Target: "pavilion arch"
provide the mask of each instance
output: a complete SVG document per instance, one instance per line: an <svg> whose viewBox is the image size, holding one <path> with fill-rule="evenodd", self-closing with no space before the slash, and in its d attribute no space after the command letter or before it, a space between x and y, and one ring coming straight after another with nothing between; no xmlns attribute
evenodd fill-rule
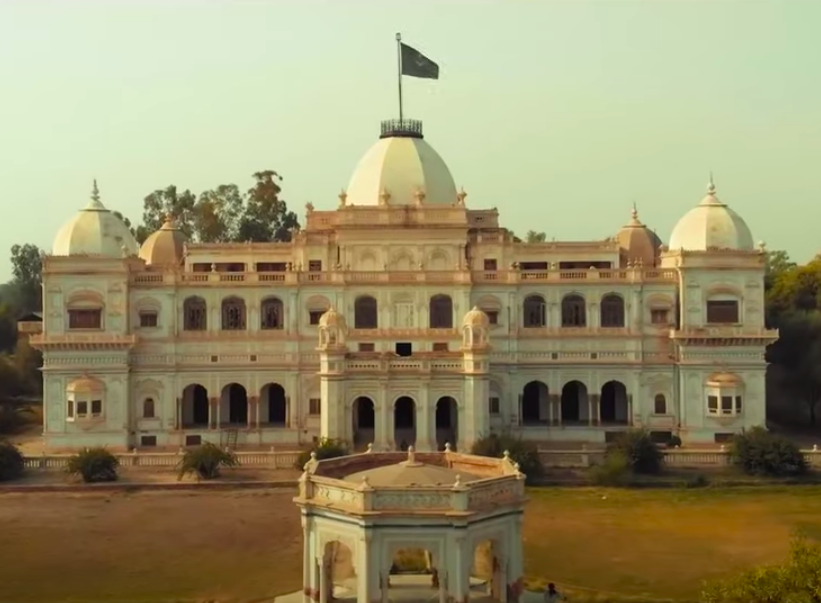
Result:
<svg viewBox="0 0 821 603"><path fill-rule="evenodd" d="M374 329L378 328L378 303L375 297L368 295L360 295L355 299L354 306L354 329Z"/></svg>
<svg viewBox="0 0 821 603"><path fill-rule="evenodd" d="M192 383L183 388L182 399L182 414L181 421L183 427L209 427L211 412L208 391L206 387L198 383Z"/></svg>
<svg viewBox="0 0 821 603"><path fill-rule="evenodd" d="M561 401L561 413L562 423L566 423L570 424L589 421L588 394L588 390L586 385L580 381L573 380L566 383L562 388Z"/></svg>
<svg viewBox="0 0 821 603"><path fill-rule="evenodd" d="M335 586L344 587L348 581L356 576L355 558L353 552L353 548L339 539L334 539L323 543L321 550L321 556L319 560L319 568L326 579L319 582L328 586L328 591L319 599L330 602L334 600L333 591Z"/></svg>
<svg viewBox="0 0 821 603"><path fill-rule="evenodd" d="M561 321L562 327L584 327L587 325L586 314L586 301L582 295L575 293L567 294L562 300L561 305Z"/></svg>
<svg viewBox="0 0 821 603"><path fill-rule="evenodd" d="M429 302L429 327L433 329L452 329L454 325L453 312L453 302L451 296L444 294L438 294L431 296Z"/></svg>
<svg viewBox="0 0 821 603"><path fill-rule="evenodd" d="M285 323L285 319L284 304L280 298L274 295L263 298L260 304L260 328L263 330L280 330L284 329Z"/></svg>
<svg viewBox="0 0 821 603"><path fill-rule="evenodd" d="M244 300L237 296L228 296L221 301L221 330L245 330L247 325L247 308Z"/></svg>
<svg viewBox="0 0 821 603"><path fill-rule="evenodd" d="M541 328L547 326L547 320L546 305L544 297L539 294L531 294L525 297L523 304L523 328Z"/></svg>
<svg viewBox="0 0 821 603"><path fill-rule="evenodd" d="M549 387L543 382L538 380L534 380L527 383L523 389L521 399L521 419L522 425L537 425L547 423L549 418Z"/></svg>
<svg viewBox="0 0 821 603"><path fill-rule="evenodd" d="M379 271L377 256L372 249L364 249L358 255L356 261L356 269L360 271L370 272Z"/></svg>
<svg viewBox="0 0 821 603"><path fill-rule="evenodd" d="M249 417L249 407L247 390L243 385L235 382L226 385L222 388L219 403L220 415L220 423L226 423L230 425L248 425Z"/></svg>
<svg viewBox="0 0 821 603"><path fill-rule="evenodd" d="M84 308L97 309L103 309L105 306L105 300L104 296L100 291L85 288L73 290L66 296L66 307L70 309L80 309Z"/></svg>
<svg viewBox="0 0 821 603"><path fill-rule="evenodd" d="M260 424L265 424L278 427L286 427L288 424L288 399L284 387L278 383L274 382L270 382L261 387L259 402Z"/></svg>
<svg viewBox="0 0 821 603"><path fill-rule="evenodd" d="M406 395L400 395L393 401L393 415L394 441L397 447L401 450L416 444L417 428L417 403L413 397Z"/></svg>
<svg viewBox="0 0 821 603"><path fill-rule="evenodd" d="M446 444L450 444L455 450L458 443L458 426L459 408L457 400L451 396L442 396L438 398L435 407L435 430L438 449L443 450Z"/></svg>
<svg viewBox="0 0 821 603"><path fill-rule="evenodd" d="M105 301L103 295L96 291L88 289L74 290L67 296L66 309L69 329L104 329Z"/></svg>
<svg viewBox="0 0 821 603"><path fill-rule="evenodd" d="M608 293L601 298L600 307L600 326L606 328L623 328L625 325L625 302L621 295L614 293Z"/></svg>
<svg viewBox="0 0 821 603"><path fill-rule="evenodd" d="M628 415L629 411L628 396L626 387L622 382L615 380L610 380L605 383L601 389L599 413L601 424L628 424Z"/></svg>
<svg viewBox="0 0 821 603"><path fill-rule="evenodd" d="M360 449L370 443L373 443L375 435L376 413L376 408L374 400L370 396L360 395L355 398L351 406L351 416L353 428L353 433L354 447Z"/></svg>
<svg viewBox="0 0 821 603"><path fill-rule="evenodd" d="M407 249L403 248L394 253L391 259L390 266L393 270L402 271L411 271L417 268L413 253Z"/></svg>
<svg viewBox="0 0 821 603"><path fill-rule="evenodd" d="M183 329L187 331L203 331L207 330L208 324L208 319L207 304L204 298L197 296L189 296L184 300L183 307Z"/></svg>
<svg viewBox="0 0 821 603"><path fill-rule="evenodd" d="M490 601L502 601L502 590L506 588L505 579L505 569L502 565L506 554L506 549L503 543L506 541L504 534L497 533L491 536L485 537L473 543L472 563L470 573L471 577L483 579L486 583Z"/></svg>

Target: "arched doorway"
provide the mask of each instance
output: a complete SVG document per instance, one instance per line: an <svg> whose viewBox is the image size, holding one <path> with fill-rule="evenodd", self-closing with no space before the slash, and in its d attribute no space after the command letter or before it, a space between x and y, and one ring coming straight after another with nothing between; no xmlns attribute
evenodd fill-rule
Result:
<svg viewBox="0 0 821 603"><path fill-rule="evenodd" d="M410 446L416 444L416 405L414 400L407 396L402 396L395 401L394 408L394 441L397 447L401 450L405 450Z"/></svg>
<svg viewBox="0 0 821 603"><path fill-rule="evenodd" d="M602 424L628 424L628 404L626 386L619 381L611 380L604 384L601 390L600 405L600 416Z"/></svg>
<svg viewBox="0 0 821 603"><path fill-rule="evenodd" d="M241 385L236 383L232 383L225 386L222 391L220 406L220 422L226 422L232 425L247 425L248 419L248 405L247 390Z"/></svg>
<svg viewBox="0 0 821 603"><path fill-rule="evenodd" d="M440 450L444 449L446 443L449 443L454 450L456 448L458 436L458 406L456 400L448 395L439 399L436 404L435 413L435 425L437 445Z"/></svg>
<svg viewBox="0 0 821 603"><path fill-rule="evenodd" d="M334 600L333 593L335 586L345 587L352 580L356 577L355 561L351 549L345 544L337 540L325 543L320 569L326 580L320 580L320 584L326 585L327 589L325 596L320 598L329 602Z"/></svg>
<svg viewBox="0 0 821 603"><path fill-rule="evenodd" d="M287 402L284 387L277 383L268 383L262 388L260 398L260 423L282 427L287 426Z"/></svg>
<svg viewBox="0 0 821 603"><path fill-rule="evenodd" d="M561 408L562 422L566 424L571 424L584 422L588 420L587 397L587 389L585 385L578 381L570 381L562 388L561 403Z"/></svg>
<svg viewBox="0 0 821 603"><path fill-rule="evenodd" d="M354 442L355 448L360 448L374 442L375 426L375 404L369 397L361 396L354 401L352 410L353 414L353 426Z"/></svg>
<svg viewBox="0 0 821 603"><path fill-rule="evenodd" d="M507 587L505 579L504 569L500 561L500 548L498 543L490 538L474 544L473 561L471 569L471 576L485 581L487 590L486 594L494 601L501 601L502 589Z"/></svg>
<svg viewBox="0 0 821 603"><path fill-rule="evenodd" d="M205 387L199 384L191 384L183 390L182 424L186 427L207 427L209 423L209 404L208 393Z"/></svg>
<svg viewBox="0 0 821 603"><path fill-rule="evenodd" d="M521 417L522 424L526 426L543 424L549 421L549 391L547 385L540 381L531 381L525 385L522 396Z"/></svg>

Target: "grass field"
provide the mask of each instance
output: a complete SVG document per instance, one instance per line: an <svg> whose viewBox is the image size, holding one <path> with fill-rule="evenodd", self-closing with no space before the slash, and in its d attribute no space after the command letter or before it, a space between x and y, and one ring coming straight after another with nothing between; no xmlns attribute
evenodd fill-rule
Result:
<svg viewBox="0 0 821 603"><path fill-rule="evenodd" d="M0 494L0 600L24 603L96 602L257 601L301 587L301 529L291 492L275 491L203 492L99 494ZM582 594L588 591L630 596L639 596L644 600L670 599L694 600L701 587L701 581L785 557L791 533L798 528L812 538L821 538L821 487L798 487L774 489L704 490L640 490L548 489L531 491L525 522L526 571L532 584L547 578Z"/></svg>

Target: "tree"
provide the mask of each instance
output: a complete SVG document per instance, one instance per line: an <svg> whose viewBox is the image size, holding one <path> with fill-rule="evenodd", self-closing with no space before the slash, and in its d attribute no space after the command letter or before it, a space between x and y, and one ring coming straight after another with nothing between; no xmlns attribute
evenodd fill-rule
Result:
<svg viewBox="0 0 821 603"><path fill-rule="evenodd" d="M772 326L778 326L782 316L794 312L809 312L818 310L821 306L821 257L816 257L804 266L788 265L777 270L773 269L770 274L771 284L766 296L768 321Z"/></svg>
<svg viewBox="0 0 821 603"><path fill-rule="evenodd" d="M796 267L796 263L791 261L787 252L783 250L772 250L765 253L765 290L769 291L772 287L775 281L784 273Z"/></svg>
<svg viewBox="0 0 821 603"><path fill-rule="evenodd" d="M546 233L542 232L538 232L533 230L530 230L526 232L525 241L528 243L544 243L546 240Z"/></svg>
<svg viewBox="0 0 821 603"><path fill-rule="evenodd" d="M158 189L144 198L143 222L136 230L136 238L141 244L152 233L159 230L168 215L175 217L178 226L186 236L191 237L193 232L193 217L196 197L189 189L179 193L176 185L170 185L163 189Z"/></svg>
<svg viewBox="0 0 821 603"><path fill-rule="evenodd" d="M767 349L766 359L774 366L772 374L776 387L792 402L802 406L806 409L810 426L816 426L818 405L821 400L821 312L790 312L779 317L779 339Z"/></svg>
<svg viewBox="0 0 821 603"><path fill-rule="evenodd" d="M236 184L228 185L221 185L212 190L201 193L193 211L193 230L197 240L206 243L238 242L239 228L239 222L244 210L244 198Z"/></svg>
<svg viewBox="0 0 821 603"><path fill-rule="evenodd" d="M801 536L793 540L788 559L782 564L765 566L746 571L734 577L710 584L706 587L701 596L702 603L821 603L821 546L809 542Z"/></svg>
<svg viewBox="0 0 821 603"><path fill-rule="evenodd" d="M256 181L254 186L248 191L248 196L244 211L239 221L237 239L241 241L266 242L272 241L287 242L291 240L291 230L300 226L295 212L288 211L287 204L278 198L282 188L277 183L282 181L282 177L276 172L272 170L264 170L253 175Z"/></svg>
<svg viewBox="0 0 821 603"><path fill-rule="evenodd" d="M18 290L20 307L21 312L33 312L42 310L42 277L43 251L37 246L29 243L21 245L16 244L11 247L11 258L13 278L12 283Z"/></svg>
<svg viewBox="0 0 821 603"><path fill-rule="evenodd" d="M133 236L137 237L137 229L133 226L131 221L120 212L118 211L112 211L112 213L122 221L129 230Z"/></svg>

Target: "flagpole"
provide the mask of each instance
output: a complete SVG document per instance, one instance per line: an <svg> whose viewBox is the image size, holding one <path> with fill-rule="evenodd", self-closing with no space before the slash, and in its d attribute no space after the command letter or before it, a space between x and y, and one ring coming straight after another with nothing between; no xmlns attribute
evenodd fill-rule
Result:
<svg viewBox="0 0 821 603"><path fill-rule="evenodd" d="M402 81L402 64L401 41L401 34L396 32L397 51L398 73L398 88L399 110L399 118L400 124L403 120L403 104Z"/></svg>

